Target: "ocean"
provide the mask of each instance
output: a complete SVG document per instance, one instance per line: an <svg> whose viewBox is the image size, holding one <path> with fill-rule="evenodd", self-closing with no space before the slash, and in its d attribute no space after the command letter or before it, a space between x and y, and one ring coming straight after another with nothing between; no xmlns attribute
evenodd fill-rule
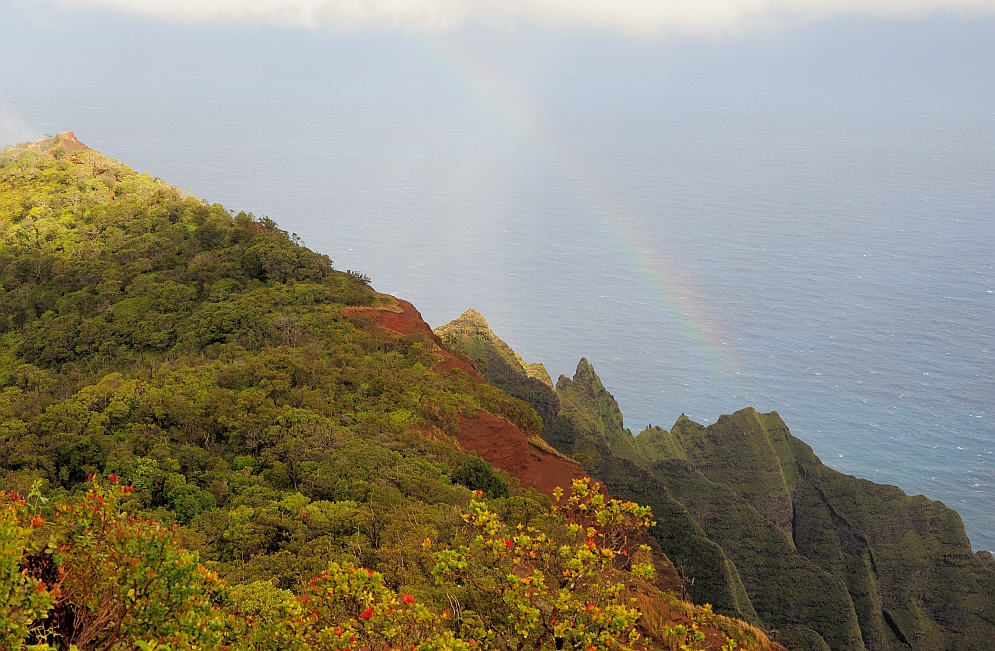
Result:
<svg viewBox="0 0 995 651"><path fill-rule="evenodd" d="M0 2L5 20L0 26L0 139L9 143L67 130L94 148L216 203L270 217L344 268L366 272L376 288L412 301L434 327L474 306L527 361L542 361L556 378L587 356L617 399L634 433L651 423L669 427L682 412L705 424L744 406L776 411L832 468L943 501L962 514L975 549L995 549L995 61L994 22L838 20L751 35L638 39L597 32L474 28L434 33L395 31L338 32L243 26L166 24L106 13L77 13L68 21L24 3Z"/></svg>

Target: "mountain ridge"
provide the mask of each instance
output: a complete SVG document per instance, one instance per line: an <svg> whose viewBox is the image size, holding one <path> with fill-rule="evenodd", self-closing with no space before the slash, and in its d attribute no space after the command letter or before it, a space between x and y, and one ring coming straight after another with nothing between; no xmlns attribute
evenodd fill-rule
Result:
<svg viewBox="0 0 995 651"><path fill-rule="evenodd" d="M309 250L267 218L226 210L83 146L65 134L0 152L0 539L0 645L6 648L117 650L143 648L307 651L405 647L427 651L514 651L524 648L630 651L684 647L703 650L784 651L758 628L688 601L676 569L645 530L644 506L612 498L581 466L542 440L543 420L533 407L487 382L467 357L444 346L410 303L375 291L361 273L337 270L328 256ZM551 387L522 371L529 387Z"/></svg>
<svg viewBox="0 0 995 651"><path fill-rule="evenodd" d="M990 552L973 553L958 514L943 504L829 469L820 462L809 446L793 437L776 411L763 415L750 407L722 417L708 428L681 415L670 430L654 426L635 436L624 426L620 410L586 359L581 359L573 379L561 375L554 388L555 397L539 396L540 406L558 403L562 408L546 417L544 435L552 445L578 461L619 495L653 504L656 516L682 514L693 522L697 536L671 537L657 535L660 543L698 599L711 601L720 610L769 627L788 648L848 651L906 649L986 649L988 633L980 635L995 614L995 566ZM498 386L530 403L535 394L521 391L520 378L506 377L516 369L485 367L481 373ZM710 544L718 544L709 568L689 566ZM454 330L443 342L457 350L466 345ZM680 517L666 523L666 529L681 531ZM492 333L479 341L500 339ZM663 499L680 505L667 508ZM730 572L714 572L726 564Z"/></svg>
<svg viewBox="0 0 995 651"><path fill-rule="evenodd" d="M706 427L681 416L669 430L657 426L634 435L588 359L554 384L542 365L528 364L473 311L433 331L411 303L376 292L361 273L337 271L328 257L307 249L269 220L204 202L87 148L70 133L0 151L0 480L9 502L0 525L7 526L30 508L13 495L34 495L23 531L64 536L45 522L67 517L55 504L83 504L108 494L98 478L106 477L126 513L164 523L202 564L203 574L234 586L223 598L234 618L253 613L277 623L279 609L299 608L312 579L348 566L366 567L353 578L381 576L397 603L424 603L461 645L481 638L442 615L462 608L503 618L507 613L459 583L436 583L437 553L457 553L470 509L493 509L497 552L516 548L516 532L557 523L556 487L583 490L589 475L602 483L588 495L592 505L613 495L651 507L657 526L641 532L607 572L624 580L647 615L640 625L658 648L683 644L697 648L816 651L984 650L995 635L995 560L989 552L973 553L958 514L939 503L827 468L776 414L744 408ZM18 581L58 581L59 572L32 556L4 565ZM69 593L57 599L59 614L86 608L81 595ZM512 574L515 599L529 599L522 578ZM634 651L601 641L597 651ZM92 639L69 626L66 639ZM519 649L513 633L509 643L486 648Z"/></svg>

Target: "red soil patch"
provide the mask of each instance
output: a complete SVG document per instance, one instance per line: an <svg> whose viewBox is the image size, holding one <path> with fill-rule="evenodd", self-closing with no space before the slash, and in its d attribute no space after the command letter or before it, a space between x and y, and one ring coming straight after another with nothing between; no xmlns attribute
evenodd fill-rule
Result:
<svg viewBox="0 0 995 651"><path fill-rule="evenodd" d="M520 481L523 486L532 487L550 497L557 486L568 490L573 480L586 476L581 465L553 455L530 445L524 434L516 427L504 419L485 411L479 411L473 416L459 415L460 430L456 437L463 449L472 450L493 466L504 470Z"/></svg>
<svg viewBox="0 0 995 651"><path fill-rule="evenodd" d="M374 318L373 322L381 327L406 335L422 334L431 337L432 333L431 327L425 322L416 308L408 301L397 299L397 303L403 312L383 311L370 312Z"/></svg>
<svg viewBox="0 0 995 651"><path fill-rule="evenodd" d="M444 373L456 369L462 370L481 382L486 382L473 367L468 359L445 348L440 340L432 331L431 327L423 319L419 311L408 301L397 299L397 306L403 311L399 312L383 309L357 308L343 308L344 315L407 336L421 336L434 345L433 351L441 358L434 368L436 372Z"/></svg>
<svg viewBox="0 0 995 651"><path fill-rule="evenodd" d="M91 149L76 138L73 132L65 132L58 135L53 139L49 138L42 139L28 146L28 148L50 154L58 147L62 147L65 154L70 155L83 151L87 151Z"/></svg>
<svg viewBox="0 0 995 651"><path fill-rule="evenodd" d="M70 155L82 151L90 150L90 148L76 138L73 132L66 132L60 135L59 145L63 147L66 153Z"/></svg>
<svg viewBox="0 0 995 651"><path fill-rule="evenodd" d="M473 416L459 415L461 431L455 437L462 448L473 451L493 466L504 470L520 481L523 486L532 487L550 496L555 487L569 488L573 479L585 477L584 469L578 464L541 450L530 444L520 429L502 418L485 411L479 411ZM401 312L363 308L345 308L344 313L349 317L408 336L421 336L434 344L434 351L440 359L434 370L444 372L456 369L462 370L481 382L486 382L476 371L468 359L445 348L418 311L409 301L397 300Z"/></svg>

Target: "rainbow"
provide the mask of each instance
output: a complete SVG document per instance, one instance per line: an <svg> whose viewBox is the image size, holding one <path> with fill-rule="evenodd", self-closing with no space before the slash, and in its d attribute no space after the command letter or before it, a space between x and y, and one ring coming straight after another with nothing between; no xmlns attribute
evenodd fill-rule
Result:
<svg viewBox="0 0 995 651"><path fill-rule="evenodd" d="M731 390L739 386L743 365L722 326L722 321L706 303L695 295L690 277L675 266L617 200L596 180L600 177L583 156L573 155L567 143L559 141L544 125L538 114L507 79L498 70L442 34L422 34L414 37L428 57L520 137L578 197L606 238L610 252L632 275L671 325L689 345L712 380L724 383Z"/></svg>

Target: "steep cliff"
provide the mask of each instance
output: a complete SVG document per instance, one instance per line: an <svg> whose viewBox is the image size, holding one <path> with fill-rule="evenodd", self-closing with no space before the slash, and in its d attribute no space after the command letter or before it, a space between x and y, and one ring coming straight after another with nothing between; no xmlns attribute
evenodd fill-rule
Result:
<svg viewBox="0 0 995 651"><path fill-rule="evenodd" d="M989 552L973 554L958 513L937 502L837 472L823 465L806 444L793 437L777 413L763 414L745 408L705 428L682 415L670 431L655 426L634 437L623 425L622 414L587 360L582 359L572 380L562 375L542 404L560 403L556 416L546 417L544 437L556 448L578 460L613 492L652 505L659 524L653 534L682 574L687 589L694 599L712 601L718 610L761 623L793 650L872 651L989 649L995 636L995 560ZM514 385L489 368L483 371L486 378L514 389ZM492 333L481 341L501 341Z"/></svg>

